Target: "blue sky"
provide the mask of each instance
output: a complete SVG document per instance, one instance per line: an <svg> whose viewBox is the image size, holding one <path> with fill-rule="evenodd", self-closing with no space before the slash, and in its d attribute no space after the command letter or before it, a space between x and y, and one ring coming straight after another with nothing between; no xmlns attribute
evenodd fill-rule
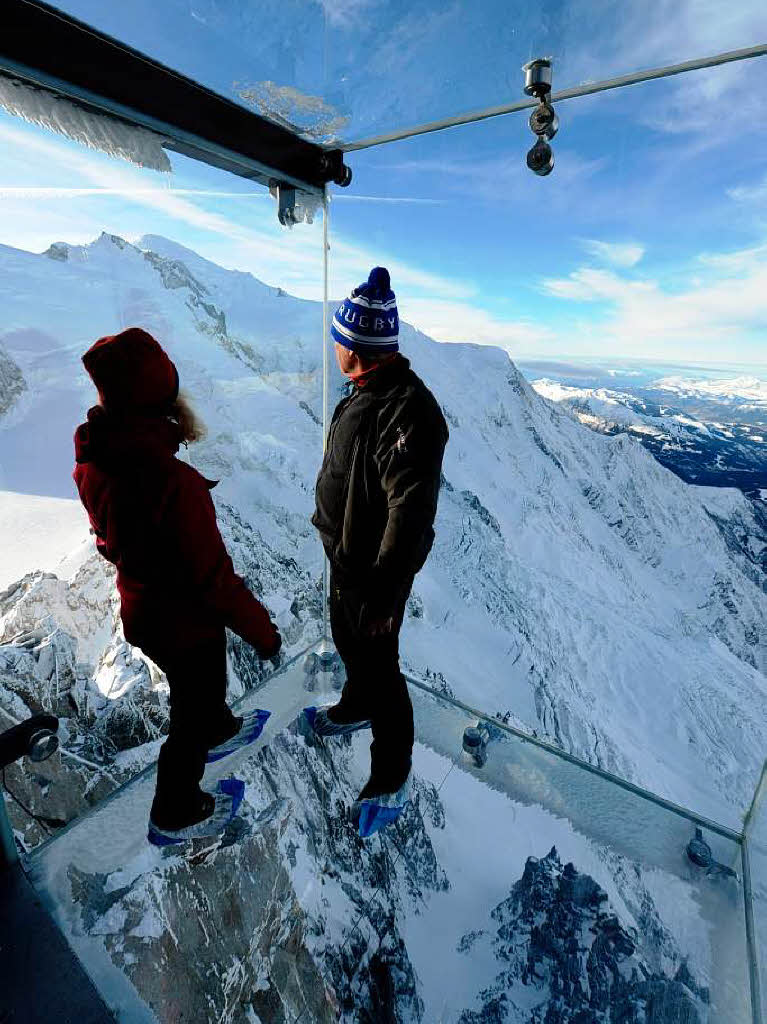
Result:
<svg viewBox="0 0 767 1024"><path fill-rule="evenodd" d="M528 172L523 158L533 139L521 114L349 155L355 183L332 202L331 284L336 297L358 282L374 262L389 265L403 317L441 340L500 344L518 357L674 360L679 362L767 364L767 119L760 97L767 85L767 59L762 59L562 104L554 174L541 180ZM733 12L707 0L614 4L581 0L538 7L490 2L475 5L333 0L258 5L210 0L98 5L88 0L66 0L64 8L220 90L274 104L283 114L351 138L521 96L521 61L540 54L553 54L558 87L766 40L767 18L762 0L740 0ZM173 176L157 175L107 158L9 116L0 115L0 242L39 251L55 239L86 243L103 229L134 239L145 233L164 234L227 266L243 269L301 296L320 297L321 227L279 228L268 197L231 198L230 193L253 193L249 183L172 155ZM66 190L112 190L96 196ZM195 195L179 190L212 191L221 195Z"/></svg>

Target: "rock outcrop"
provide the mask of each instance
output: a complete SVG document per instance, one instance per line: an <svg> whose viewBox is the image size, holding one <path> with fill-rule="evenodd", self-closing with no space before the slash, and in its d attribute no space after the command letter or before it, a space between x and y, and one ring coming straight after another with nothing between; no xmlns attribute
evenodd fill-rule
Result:
<svg viewBox="0 0 767 1024"><path fill-rule="evenodd" d="M663 934L663 928L653 910L655 928L638 930L624 925L610 907L607 893L588 875L579 872L571 862L563 866L555 847L543 858L528 857L522 878L513 886L510 896L492 911L496 927L490 947L501 968L494 982L480 994L481 1008L464 1010L459 1024L673 1024L703 1024L708 1018L708 990L698 986L683 959L670 975L658 969L658 948L652 948L652 930ZM480 931L464 936L460 949L468 954L486 933Z"/></svg>

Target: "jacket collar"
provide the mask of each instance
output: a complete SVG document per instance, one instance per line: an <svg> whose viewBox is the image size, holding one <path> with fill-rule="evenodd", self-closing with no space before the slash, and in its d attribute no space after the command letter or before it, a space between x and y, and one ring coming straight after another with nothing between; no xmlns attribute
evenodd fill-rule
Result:
<svg viewBox="0 0 767 1024"><path fill-rule="evenodd" d="M120 416L108 412L101 406L95 406L88 411L87 422L79 426L75 434L75 450L77 463L97 462L104 463L141 459L165 459L173 457L180 447L181 438L178 426L166 416L129 414Z"/></svg>
<svg viewBox="0 0 767 1024"><path fill-rule="evenodd" d="M382 393L387 391L404 377L410 368L410 361L399 352L394 359L381 365L370 369L360 378L350 379L349 383L352 385L354 392L363 388L365 392Z"/></svg>

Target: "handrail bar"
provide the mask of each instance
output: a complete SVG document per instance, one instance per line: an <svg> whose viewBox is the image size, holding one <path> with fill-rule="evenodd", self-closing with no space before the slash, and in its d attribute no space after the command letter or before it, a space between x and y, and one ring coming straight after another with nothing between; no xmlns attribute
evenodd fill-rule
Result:
<svg viewBox="0 0 767 1024"><path fill-rule="evenodd" d="M522 741L533 745L644 799L654 803L703 827L729 840L742 844L744 835L727 827L601 768L597 767L551 743L529 734L479 710L453 697L448 696L405 673L405 678L410 684L434 697L447 703L478 719L482 720Z"/></svg>

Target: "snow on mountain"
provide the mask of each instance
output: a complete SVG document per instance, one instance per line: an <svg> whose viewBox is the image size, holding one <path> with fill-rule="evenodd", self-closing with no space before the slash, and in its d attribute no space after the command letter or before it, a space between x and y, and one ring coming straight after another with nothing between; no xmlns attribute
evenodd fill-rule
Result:
<svg viewBox="0 0 767 1024"><path fill-rule="evenodd" d="M687 482L720 486L737 486L753 497L767 480L766 417L767 407L741 397L749 391L738 381L700 382L680 382L686 386L675 389L670 383L664 394L660 389L663 382L632 388L578 387L543 378L532 381L537 393L556 403L580 422L598 432L609 434L624 432L636 437L657 459ZM745 381L754 391L763 382ZM688 383L702 389L685 388Z"/></svg>
<svg viewBox="0 0 767 1024"><path fill-rule="evenodd" d="M5 544L0 561L0 590L29 573L38 570L55 571L58 575L67 574L72 554L83 544L92 547L88 519L79 500L18 494L10 491L0 491L0 536L7 538L25 537L25 544Z"/></svg>
<svg viewBox="0 0 767 1024"><path fill-rule="evenodd" d="M472 931L462 938L461 947L468 955L482 945L491 947L484 953L497 960L499 971L493 983L481 992L481 1010L465 1009L458 1024L487 1024L498 1019L546 1020L547 1024L570 1024L579 1020L598 1020L597 1014L608 1020L702 1021L708 1018L709 990L697 982L686 961L678 962L675 971L668 972L668 960L674 958L673 946L651 901L647 900L640 929L625 926L611 909L608 895L592 877L578 871L571 862L563 866L554 846L544 858L528 857L522 877L513 885L510 896L491 911L494 936L484 931Z"/></svg>
<svg viewBox="0 0 767 1024"><path fill-rule="evenodd" d="M760 408L767 411L767 381L753 376L707 380L689 379L678 376L662 378L650 385L652 389L684 397L707 399L713 398L734 405L742 405L748 408Z"/></svg>
<svg viewBox="0 0 767 1024"><path fill-rule="evenodd" d="M66 912L75 940L93 939L159 1019L276 1019L311 1007L307 1019L430 1020L526 1020L538 1005L582 1013L585 987L604 977L604 999L641 1019L650 992L681 1007L689 1021L709 1019L705 994L714 925L680 878L638 867L584 838L563 816L519 802L461 771L447 779L451 762L419 742L415 754L417 801L388 840L361 845L342 815L364 778L367 739L309 750L291 727L239 767L249 784L243 832L212 853L152 860L137 829L131 855L112 865L101 812L60 838L69 895ZM450 428L434 551L413 592L403 635L404 664L473 704L505 715L581 756L734 826L753 790L767 739L766 516L735 490L690 487L657 463L633 438L590 432L527 384L503 351L469 345L443 346L403 324L401 346L442 403ZM112 569L75 533L70 559L58 564L65 519L52 548L34 511L73 497L71 434L95 396L78 359L95 337L135 323L157 334L178 364L182 383L209 427L208 437L182 454L220 484L214 493L221 527L238 569L276 616L292 654L319 635L321 557L309 520L321 448L321 309L243 274L223 270L173 242L150 235L133 244L104 234L88 247L57 243L41 256L0 247L0 286L5 314L0 343L12 373L0 382L0 513L16 532L13 561L0 551L0 577L35 568L0 594L0 725L45 706L62 717L63 752L41 766L10 768L7 780L33 810L63 822L80 814L154 759L167 722L167 686L156 668L122 639ZM266 669L247 646L229 637L231 696L261 687ZM10 805L16 837L29 848L44 838L43 827ZM541 949L529 916L559 913L555 948ZM220 907L224 891L226 930L203 928L199 907ZM589 956L565 957L576 928L588 939ZM515 994L515 1013L500 1014L499 985ZM333 370L333 398L341 393L342 377ZM572 870L547 853L554 844ZM647 936L632 952L634 929Z"/></svg>
<svg viewBox="0 0 767 1024"><path fill-rule="evenodd" d="M691 489L665 470L629 438L594 435L536 394L502 351L468 345L442 346L404 325L401 345L442 402L450 427L435 551L413 594L403 644L406 663L416 672L441 671L455 693L492 711L509 712L576 753L702 810L731 818L751 792L767 734L765 667L764 525L739 493ZM0 248L5 321L0 342L28 386L0 422L0 463L6 491L71 497L71 431L94 398L79 356L96 336L135 322L158 334L178 363L182 381L209 425L209 437L188 454L205 474L222 480L216 493L225 528L241 563L255 559L252 578L296 649L315 634L321 551L308 521L320 451L320 307L267 287L248 275L222 270L171 241L147 236L134 245L106 234L87 247L54 246L43 256ZM6 617L21 598L16 595L2 602Z"/></svg>

